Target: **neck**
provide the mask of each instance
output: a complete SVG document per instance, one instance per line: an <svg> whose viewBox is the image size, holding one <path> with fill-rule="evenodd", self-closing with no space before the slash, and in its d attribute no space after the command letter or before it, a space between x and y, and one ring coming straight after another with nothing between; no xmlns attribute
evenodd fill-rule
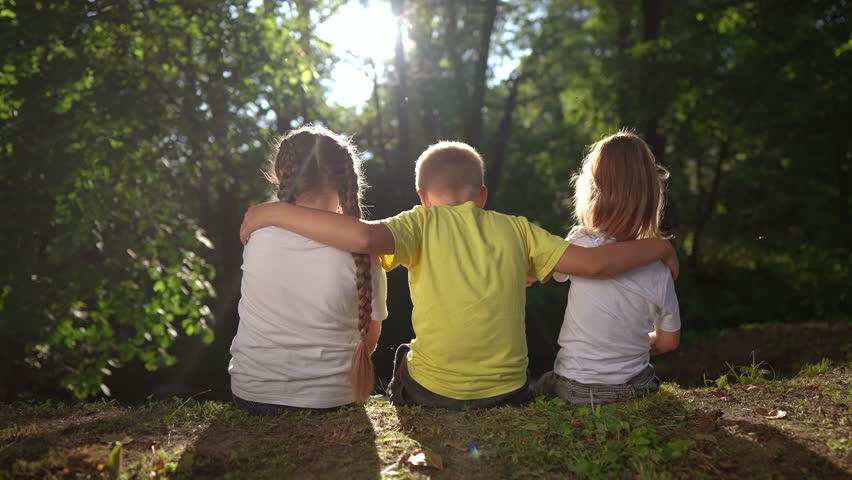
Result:
<svg viewBox="0 0 852 480"><path fill-rule="evenodd" d="M448 194L430 194L428 199L431 206L457 206L472 201L476 202L477 198L471 196L466 194L458 194L450 193Z"/></svg>
<svg viewBox="0 0 852 480"><path fill-rule="evenodd" d="M299 196L294 203L300 206L333 212L337 211L339 203L339 197L337 192L308 192Z"/></svg>

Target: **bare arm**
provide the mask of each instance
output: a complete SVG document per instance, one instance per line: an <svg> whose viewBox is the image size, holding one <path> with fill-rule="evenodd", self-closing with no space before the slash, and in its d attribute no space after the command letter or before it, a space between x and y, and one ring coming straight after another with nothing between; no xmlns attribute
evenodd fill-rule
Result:
<svg viewBox="0 0 852 480"><path fill-rule="evenodd" d="M649 333L650 349L650 353L652 356L674 351L679 345L680 335L680 331L672 332L667 332L656 328L654 332Z"/></svg>
<svg viewBox="0 0 852 480"><path fill-rule="evenodd" d="M277 226L330 246L355 253L366 253L380 255L394 253L394 241L392 233L384 224L376 222L367 222L351 217L328 211L304 207L283 202L271 202L250 207L246 213L240 229L240 237L243 244L247 243L251 234L257 229L269 226Z"/></svg>
<svg viewBox="0 0 852 480"><path fill-rule="evenodd" d="M586 248L572 244L566 250L555 267L556 272L572 275L591 277L605 277L628 271L662 259L672 272L672 276L676 279L679 272L679 266L677 256L671 244L667 240L653 239L644 239L609 244L598 247Z"/></svg>
<svg viewBox="0 0 852 480"><path fill-rule="evenodd" d="M372 353L375 351L379 337L380 337L382 326L382 321L372 320L369 327L368 332L366 339L367 344L366 345L368 352Z"/></svg>

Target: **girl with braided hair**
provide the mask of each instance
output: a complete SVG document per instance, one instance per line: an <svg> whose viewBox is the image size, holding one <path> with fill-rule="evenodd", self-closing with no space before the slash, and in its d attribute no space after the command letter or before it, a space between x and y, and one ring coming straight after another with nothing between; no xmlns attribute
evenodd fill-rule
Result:
<svg viewBox="0 0 852 480"><path fill-rule="evenodd" d="M327 409L365 401L373 390L374 376L371 356L381 331L381 321L387 317L385 275L374 256L344 252L279 228L271 227L256 231L244 249L239 326L230 350L232 357L229 367L232 393L237 406L255 414L273 414L293 408ZM362 218L361 200L365 184L359 157L349 142L325 129L308 125L289 132L279 141L266 176L275 189L279 201Z"/></svg>

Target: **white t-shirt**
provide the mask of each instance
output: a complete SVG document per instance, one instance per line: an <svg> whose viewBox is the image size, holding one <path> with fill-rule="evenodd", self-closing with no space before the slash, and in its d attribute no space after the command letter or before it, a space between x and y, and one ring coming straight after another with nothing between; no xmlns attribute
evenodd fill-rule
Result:
<svg viewBox="0 0 852 480"><path fill-rule="evenodd" d="M661 262L657 262L607 279L592 279L572 275L565 315L559 338L560 349L555 362L554 371L564 377L586 384L623 384L646 368L650 358L648 333L654 331L656 325L663 331L672 332L680 330L681 324L678 303L670 270ZM579 231L569 235L566 240L579 246L593 247L609 242L595 235ZM569 276L557 273L553 277L563 283Z"/></svg>
<svg viewBox="0 0 852 480"><path fill-rule="evenodd" d="M228 370L231 376L231 390L237 396L248 401L311 408L329 408L354 402L350 377L352 355L359 339L357 327L357 292L354 261L351 254L319 243L280 228L268 227L255 231L244 249L238 331L229 350L232 356ZM372 319L383 320L388 316L386 305L386 278L376 259L372 269Z"/></svg>

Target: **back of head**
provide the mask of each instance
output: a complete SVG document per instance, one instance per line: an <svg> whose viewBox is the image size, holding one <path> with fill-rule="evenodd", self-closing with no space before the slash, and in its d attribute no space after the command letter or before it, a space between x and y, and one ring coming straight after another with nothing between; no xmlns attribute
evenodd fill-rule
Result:
<svg viewBox="0 0 852 480"><path fill-rule="evenodd" d="M660 225L663 207L665 181L670 173L658 165L649 146L637 134L627 131L620 131L593 144L582 165L581 170L573 179L575 191L575 218L579 228L620 241L647 238L663 238Z"/></svg>
<svg viewBox="0 0 852 480"><path fill-rule="evenodd" d="M265 175L273 186L280 201L294 203L300 196L333 192L337 193L341 213L358 218L363 216L361 202L365 185L360 158L351 143L346 139L324 128L306 125L298 129L290 131L278 140L270 166ZM360 403L366 400L374 386L374 369L365 340L372 318L372 298L371 261L369 255L353 254L356 267L356 278L358 293L358 328L361 339L353 355L351 377L355 400Z"/></svg>
<svg viewBox="0 0 852 480"><path fill-rule="evenodd" d="M456 194L471 196L477 195L484 184L484 163L478 152L472 147L464 143L458 142L443 141L431 146L421 154L416 163L416 187L418 191L425 191L438 194Z"/></svg>

